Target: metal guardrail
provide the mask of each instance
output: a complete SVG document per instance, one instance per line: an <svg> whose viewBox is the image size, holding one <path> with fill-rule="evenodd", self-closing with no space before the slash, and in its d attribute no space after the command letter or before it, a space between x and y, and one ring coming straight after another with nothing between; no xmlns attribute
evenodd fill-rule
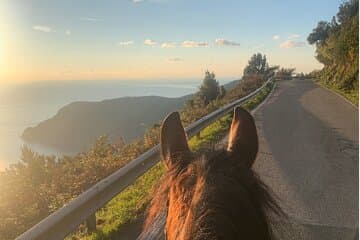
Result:
<svg viewBox="0 0 360 240"><path fill-rule="evenodd" d="M66 205L44 219L17 238L17 240L45 240L49 239L53 240L62 239L75 230L78 226L94 216L95 212L101 208L112 199L130 185L152 167L159 161L159 152L160 146L157 145L144 153L115 172L97 183ZM228 113L232 111L234 107L248 100L262 90L274 77L270 77L261 87L246 96L226 105L207 115L185 128L188 137L194 136L211 123L219 119Z"/></svg>

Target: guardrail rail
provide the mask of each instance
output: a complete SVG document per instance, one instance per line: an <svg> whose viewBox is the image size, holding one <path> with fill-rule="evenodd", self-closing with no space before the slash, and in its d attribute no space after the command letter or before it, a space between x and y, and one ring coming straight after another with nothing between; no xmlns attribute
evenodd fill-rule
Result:
<svg viewBox="0 0 360 240"><path fill-rule="evenodd" d="M96 211L103 207L112 199L130 185L158 162L160 157L159 154L160 145L156 146L147 151L112 174L97 183L81 194L69 203L56 211L16 238L18 240L35 240L50 239L54 240L63 239L69 234L75 231L79 225L85 222L93 229L96 225L96 220L95 215ZM203 129L233 110L233 108L243 103L258 93L269 83L274 79L271 76L263 85L246 96L224 106L194 122L185 128L187 134L189 138L197 134Z"/></svg>

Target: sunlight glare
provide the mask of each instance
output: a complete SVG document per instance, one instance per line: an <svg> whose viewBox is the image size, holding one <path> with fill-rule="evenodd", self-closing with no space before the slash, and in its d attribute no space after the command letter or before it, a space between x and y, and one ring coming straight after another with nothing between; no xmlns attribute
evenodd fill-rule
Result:
<svg viewBox="0 0 360 240"><path fill-rule="evenodd" d="M4 41L1 35L0 38L0 66L2 67L4 65L5 61L5 46Z"/></svg>

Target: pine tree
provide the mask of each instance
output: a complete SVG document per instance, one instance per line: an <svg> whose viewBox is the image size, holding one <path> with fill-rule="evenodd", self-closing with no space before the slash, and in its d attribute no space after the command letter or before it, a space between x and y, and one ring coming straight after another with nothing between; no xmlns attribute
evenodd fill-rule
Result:
<svg viewBox="0 0 360 240"><path fill-rule="evenodd" d="M207 105L210 101L214 100L220 95L220 91L219 84L217 81L213 72L211 73L208 71L205 72L205 77L201 86L200 87L200 93L203 97L204 95L205 104Z"/></svg>

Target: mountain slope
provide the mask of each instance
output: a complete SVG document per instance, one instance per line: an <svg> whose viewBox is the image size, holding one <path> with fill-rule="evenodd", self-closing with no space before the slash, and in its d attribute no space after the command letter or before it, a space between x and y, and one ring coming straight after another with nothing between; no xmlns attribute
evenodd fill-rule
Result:
<svg viewBox="0 0 360 240"><path fill-rule="evenodd" d="M76 102L68 104L59 110L55 116L40 123L36 126L27 128L23 133L22 137L26 142L31 143L40 144L48 147L52 147L58 150L66 152L78 152L87 149L101 135L108 135L111 141L117 140L122 138L127 142L143 137L145 130L162 120L167 114L173 111L179 110L183 107L186 100L191 98L194 95L190 94L185 96L177 98L170 98L155 96L131 97L125 97L94 102ZM237 85L240 80L235 80L224 85L225 89L229 90Z"/></svg>
<svg viewBox="0 0 360 240"><path fill-rule="evenodd" d="M127 142L143 136L145 130L165 117L169 112L178 110L182 108L186 99L188 99L191 95L178 98L168 98L155 96L133 97L127 97L101 101L99 102L74 102L60 109L57 114L53 117L40 123L37 126L26 128L22 136L25 142L42 144L51 147L68 152L76 152L87 148L91 144L100 136L106 134L113 140L119 139L121 136Z"/></svg>

